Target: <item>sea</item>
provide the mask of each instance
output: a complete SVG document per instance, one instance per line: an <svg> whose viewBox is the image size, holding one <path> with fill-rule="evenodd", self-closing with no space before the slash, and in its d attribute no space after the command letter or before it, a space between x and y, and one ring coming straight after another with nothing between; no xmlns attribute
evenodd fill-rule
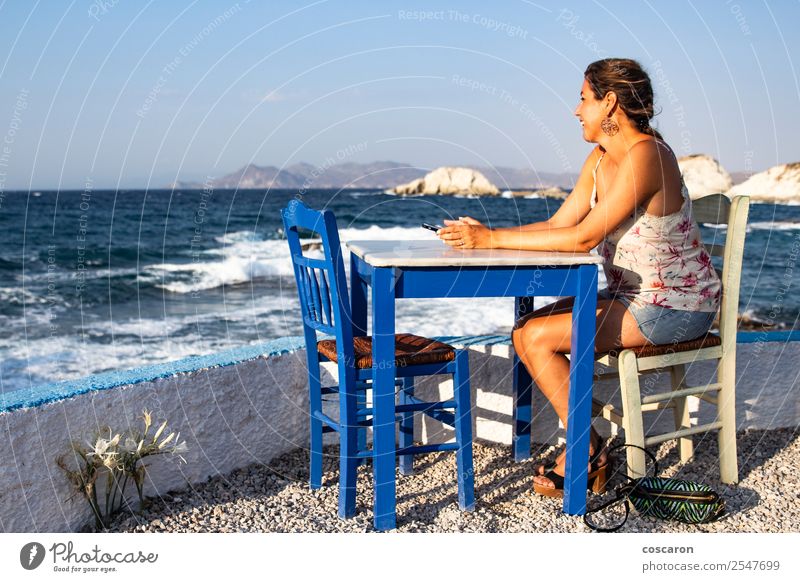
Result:
<svg viewBox="0 0 800 582"><path fill-rule="evenodd" d="M440 223L447 218L471 216L491 226L511 226L544 220L556 211L562 200L540 197L515 197L393 196L377 190L96 190L90 188L74 191L1 192L0 205L0 392L11 392L46 383L221 351L302 333L298 299L279 211L297 197L313 208L333 210L337 218L342 241L384 239L436 239L434 234L420 227L421 222ZM800 206L752 203L745 249L740 311L750 322L763 322L780 329L797 329L800 301L797 259L800 248ZM426 335L509 334L513 323L513 298L475 299L401 300L397 310L397 330ZM701 224L703 243L722 242L724 229ZM536 297L536 308L556 299L551 297Z"/></svg>

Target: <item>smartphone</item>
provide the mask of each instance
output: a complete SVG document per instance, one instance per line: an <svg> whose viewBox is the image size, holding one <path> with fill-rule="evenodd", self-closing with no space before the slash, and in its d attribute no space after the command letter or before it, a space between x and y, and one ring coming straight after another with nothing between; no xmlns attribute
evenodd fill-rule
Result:
<svg viewBox="0 0 800 582"><path fill-rule="evenodd" d="M442 226L429 224L427 223L422 223L422 227L435 232L443 228Z"/></svg>

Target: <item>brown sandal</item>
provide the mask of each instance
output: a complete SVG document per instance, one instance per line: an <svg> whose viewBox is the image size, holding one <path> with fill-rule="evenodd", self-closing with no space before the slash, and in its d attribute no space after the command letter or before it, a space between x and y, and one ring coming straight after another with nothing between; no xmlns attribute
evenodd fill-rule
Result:
<svg viewBox="0 0 800 582"><path fill-rule="evenodd" d="M610 458L607 458L606 462L601 465L597 465L602 454L607 452L607 447L601 439L601 444L590 460L590 469L587 480L587 488L594 493L600 494L605 493L607 483L611 473L611 467ZM545 477L553 483L553 487L548 487L534 482L533 488L536 493L544 496L558 498L563 497L564 483L564 476L555 473L556 463L551 464L546 466L544 475L536 475Z"/></svg>

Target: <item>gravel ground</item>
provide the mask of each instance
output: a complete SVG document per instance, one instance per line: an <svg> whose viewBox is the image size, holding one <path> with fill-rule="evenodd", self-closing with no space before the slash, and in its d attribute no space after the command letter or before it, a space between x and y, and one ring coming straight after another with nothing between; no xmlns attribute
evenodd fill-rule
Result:
<svg viewBox="0 0 800 582"><path fill-rule="evenodd" d="M296 450L272 461L268 466L253 465L182 491L174 491L151 499L151 505L137 514L120 514L107 531L124 532L372 532L372 485L371 464L359 469L357 516L344 521L337 518L337 485L338 475L337 446L327 447L322 489L309 490L307 452ZM397 477L397 530L403 532L591 532L579 517L562 514L559 500L547 499L532 493L533 467L558 453L558 447L535 447L532 458L519 464L512 461L509 446L474 444L476 510L470 514L458 510L454 453L436 453L422 456L415 461L415 474ZM732 486L722 484L718 477L716 436L705 434L705 439L695 438L696 459L681 466L676 443L664 443L657 452L662 475L708 483L725 499L729 514L718 522L696 526L639 517L633 510L623 532L800 532L800 431L794 428L768 431L749 431L738 434L740 484ZM590 496L590 507L609 497ZM618 474L609 485L614 486L625 480Z"/></svg>

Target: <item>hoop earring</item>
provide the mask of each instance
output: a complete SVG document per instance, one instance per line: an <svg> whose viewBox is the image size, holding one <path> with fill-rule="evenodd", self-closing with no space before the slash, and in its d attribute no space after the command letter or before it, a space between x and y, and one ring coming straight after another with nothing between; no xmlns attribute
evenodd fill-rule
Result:
<svg viewBox="0 0 800 582"><path fill-rule="evenodd" d="M619 125L615 121L610 118L604 118L601 123L601 128L604 133L609 136L615 136L619 131Z"/></svg>

